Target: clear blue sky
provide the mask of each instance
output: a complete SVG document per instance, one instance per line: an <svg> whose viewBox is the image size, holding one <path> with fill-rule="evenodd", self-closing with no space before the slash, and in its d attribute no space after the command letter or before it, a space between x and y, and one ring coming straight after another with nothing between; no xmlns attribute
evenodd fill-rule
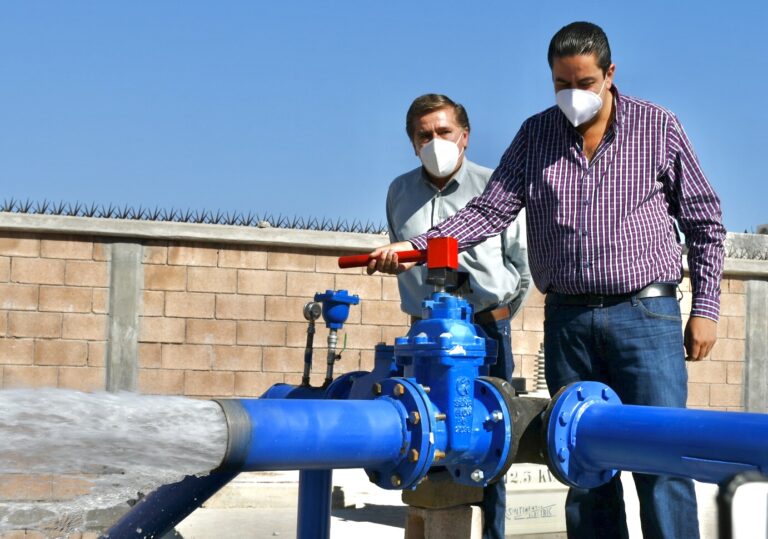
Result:
<svg viewBox="0 0 768 539"><path fill-rule="evenodd" d="M768 222L768 135L768 64L765 47L768 7L766 0L722 2L647 0L633 2L547 1L291 1L24 1L0 3L0 200L9 198L206 210L384 222L384 199L390 179L419 165L404 131L404 115L413 97L428 92L444 93L467 106L472 126L468 158L493 168L525 118L552 105L554 98L545 52L552 33L573 20L589 20L603 26L611 43L620 91L659 103L679 115L711 181L722 200L726 227L738 233Z"/></svg>

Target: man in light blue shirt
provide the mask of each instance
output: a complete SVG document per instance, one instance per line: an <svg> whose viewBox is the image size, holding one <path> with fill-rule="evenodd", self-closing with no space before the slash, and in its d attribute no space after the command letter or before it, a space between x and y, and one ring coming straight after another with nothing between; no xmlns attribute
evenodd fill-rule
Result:
<svg viewBox="0 0 768 539"><path fill-rule="evenodd" d="M426 94L415 99L406 115L406 132L423 165L398 177L390 184L386 204L386 210L390 240L394 242L404 241L423 233L464 207L468 201L482 193L493 171L464 159L471 129L465 108L444 95ZM514 366L511 344L510 320L519 310L527 293L531 279L527 255L524 220L518 217L506 231L458 254L460 270L468 273L468 281L457 291L475 307L475 323L481 326L488 336L498 342L497 362L490 367L490 375L511 382ZM416 318L421 315L421 302L433 292L433 287L426 283L427 268L420 265L397 274L402 310ZM483 501L484 521L483 539L504 539L506 494L504 482L500 481L485 488Z"/></svg>

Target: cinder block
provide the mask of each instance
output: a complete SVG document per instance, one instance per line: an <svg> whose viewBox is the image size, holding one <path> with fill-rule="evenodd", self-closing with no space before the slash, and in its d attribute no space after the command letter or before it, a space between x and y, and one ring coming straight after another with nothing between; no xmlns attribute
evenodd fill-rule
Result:
<svg viewBox="0 0 768 539"><path fill-rule="evenodd" d="M46 340L39 339L35 343L34 352L35 360L35 364L40 365L81 366L85 366L87 362L88 347L86 342L82 341Z"/></svg>
<svg viewBox="0 0 768 539"><path fill-rule="evenodd" d="M743 372L744 362L727 362L727 373L726 380L728 384L743 384L744 380Z"/></svg>
<svg viewBox="0 0 768 539"><path fill-rule="evenodd" d="M4 388L28 388L51 387L57 387L58 375L58 368L49 366L39 366L13 365L4 367L4 375L3 380Z"/></svg>
<svg viewBox="0 0 768 539"><path fill-rule="evenodd" d="M543 332L544 318L544 307L524 307L522 314L522 329L525 331L530 331Z"/></svg>
<svg viewBox="0 0 768 539"><path fill-rule="evenodd" d="M8 282L10 279L10 257L0 256L0 282Z"/></svg>
<svg viewBox="0 0 768 539"><path fill-rule="evenodd" d="M304 350L300 348L266 347L263 350L263 372L294 373L302 373L304 368ZM315 352L314 359L314 363L320 363L325 364L325 350Z"/></svg>
<svg viewBox="0 0 768 539"><path fill-rule="evenodd" d="M343 329L339 333L339 347L342 348L342 343L346 343L346 347L350 349L372 349L377 343L382 342L381 327L368 325L345 324ZM323 334L327 336L327 329Z"/></svg>
<svg viewBox="0 0 768 539"><path fill-rule="evenodd" d="M187 275L187 268L182 266L144 265L144 288L148 290L163 290L182 291L186 289Z"/></svg>
<svg viewBox="0 0 768 539"><path fill-rule="evenodd" d="M140 369L138 384L139 392L145 394L172 395L180 395L184 393L184 387L185 375L184 371L172 371L161 369Z"/></svg>
<svg viewBox="0 0 768 539"><path fill-rule="evenodd" d="M210 293L178 292L167 292L165 295L165 316L184 318L213 318L215 311L215 295Z"/></svg>
<svg viewBox="0 0 768 539"><path fill-rule="evenodd" d="M743 404L743 399L742 397L743 389L740 385L724 384L712 384L710 387L710 406L715 407L741 407Z"/></svg>
<svg viewBox="0 0 768 539"><path fill-rule="evenodd" d="M76 238L69 238L62 236L53 239L42 239L40 244L41 258L73 259L90 260L93 258L93 242Z"/></svg>
<svg viewBox="0 0 768 539"><path fill-rule="evenodd" d="M190 267L188 270L188 290L200 292L233 293L237 291L237 274L238 270L225 268L212 268Z"/></svg>
<svg viewBox="0 0 768 539"><path fill-rule="evenodd" d="M17 312L8 312L8 335L14 337L58 338L62 336L62 315L57 313Z"/></svg>
<svg viewBox="0 0 768 539"><path fill-rule="evenodd" d="M388 301L393 301L400 302L400 294L397 280L395 276L384 275L381 276L382 282L382 294L381 299Z"/></svg>
<svg viewBox="0 0 768 539"><path fill-rule="evenodd" d="M266 268L267 258L267 253L259 247L243 247L234 248L220 248L219 253L218 267L245 269L262 269Z"/></svg>
<svg viewBox="0 0 768 539"><path fill-rule="evenodd" d="M0 310L0 336L4 337L7 335L8 323L8 315L7 311Z"/></svg>
<svg viewBox="0 0 768 539"><path fill-rule="evenodd" d="M52 500L63 501L71 500L79 496L83 496L90 493L93 483L87 477L79 476L58 475L53 477L52 484ZM67 536L67 539L82 539L82 534L78 534L74 536L72 535Z"/></svg>
<svg viewBox="0 0 768 539"><path fill-rule="evenodd" d="M720 314L724 316L737 316L741 317L745 316L746 295L742 294L737 294L729 293L721 295Z"/></svg>
<svg viewBox="0 0 768 539"><path fill-rule="evenodd" d="M708 407L710 400L710 384L706 383L688 383L688 392L687 407Z"/></svg>
<svg viewBox="0 0 768 539"><path fill-rule="evenodd" d="M393 345L397 337L406 336L410 328L408 325L401 325L399 326L382 326L381 329L382 333L381 340L382 343Z"/></svg>
<svg viewBox="0 0 768 539"><path fill-rule="evenodd" d="M88 261L77 261L67 260L65 268L65 284L75 286L108 287L109 283L108 266L106 262Z"/></svg>
<svg viewBox="0 0 768 539"><path fill-rule="evenodd" d="M263 320L265 309L265 302L262 296L239 295L233 294L216 294L216 319L222 319L245 320Z"/></svg>
<svg viewBox="0 0 768 539"><path fill-rule="evenodd" d="M95 261L107 262L111 260L111 243L107 243L93 242L93 248L92 259Z"/></svg>
<svg viewBox="0 0 768 539"><path fill-rule="evenodd" d="M230 396L234 394L234 373L226 371L186 371L184 391L185 395L202 396Z"/></svg>
<svg viewBox="0 0 768 539"><path fill-rule="evenodd" d="M32 365L34 358L34 339L0 338L0 363L7 365Z"/></svg>
<svg viewBox="0 0 768 539"><path fill-rule="evenodd" d="M186 329L185 320L180 318L152 317L146 317L142 316L140 319L140 330L139 341L144 342L179 343L184 342Z"/></svg>
<svg viewBox="0 0 768 539"><path fill-rule="evenodd" d="M46 311L76 313L90 313L92 310L92 302L93 292L92 288L59 286L57 287L45 286L41 286L39 292L39 307L40 311Z"/></svg>
<svg viewBox="0 0 768 539"><path fill-rule="evenodd" d="M218 259L218 248L213 246L191 244L185 245L178 245L170 244L168 248L168 265L198 266L216 266Z"/></svg>
<svg viewBox="0 0 768 539"><path fill-rule="evenodd" d="M287 272L287 295L305 298L307 302L312 300L316 292L323 292L334 287L334 276L330 274L297 272Z"/></svg>
<svg viewBox="0 0 768 539"><path fill-rule="evenodd" d="M307 301L307 298L301 298L277 296L270 296L265 298L265 319L271 321L304 321L303 312L303 308ZM350 311L356 308L358 306L353 306Z"/></svg>
<svg viewBox="0 0 768 539"><path fill-rule="evenodd" d="M87 365L93 367L105 367L106 350L106 343L104 342L91 341L87 343L88 345L88 352Z"/></svg>
<svg viewBox="0 0 768 539"><path fill-rule="evenodd" d="M49 284L57 285L64 283L65 271L65 260L57 260L34 258L24 258L14 257L11 262L11 280L15 282L24 283Z"/></svg>
<svg viewBox="0 0 768 539"><path fill-rule="evenodd" d="M524 303L525 307L544 307L545 296L531 283L530 291Z"/></svg>
<svg viewBox="0 0 768 539"><path fill-rule="evenodd" d="M142 316L164 316L165 292L159 291L144 290L142 293L142 303L139 311Z"/></svg>
<svg viewBox="0 0 768 539"><path fill-rule="evenodd" d="M143 246L142 259L143 264L149 264L166 265L168 261L168 249L167 242L162 242L158 243L150 242Z"/></svg>
<svg viewBox="0 0 768 539"><path fill-rule="evenodd" d="M92 288L92 312L98 314L107 314L109 311L109 290L105 288Z"/></svg>
<svg viewBox="0 0 768 539"><path fill-rule="evenodd" d="M375 353L372 349L370 350L361 350L360 357L360 369L364 371L372 371L375 365Z"/></svg>
<svg viewBox="0 0 768 539"><path fill-rule="evenodd" d="M242 372L238 371L234 373L235 379L235 396L242 397L257 397L261 395L270 387L278 383L284 383L284 377L282 373L256 372Z"/></svg>
<svg viewBox="0 0 768 539"><path fill-rule="evenodd" d="M745 317L735 316L733 317L727 317L727 337L734 339L746 339Z"/></svg>
<svg viewBox="0 0 768 539"><path fill-rule="evenodd" d="M244 345L271 346L284 346L286 343L286 324L278 322L254 321L239 321L237 324L237 345Z"/></svg>
<svg viewBox="0 0 768 539"><path fill-rule="evenodd" d="M38 309L38 297L39 287L36 285L32 285L12 283L0 284L0 308L8 310L29 310L33 311Z"/></svg>
<svg viewBox="0 0 768 539"><path fill-rule="evenodd" d="M688 373L688 378L689 382L696 383L722 384L726 383L726 363L706 360L686 362Z"/></svg>
<svg viewBox="0 0 768 539"><path fill-rule="evenodd" d="M301 271L313 272L315 269L315 255L311 254L301 253L292 249L291 251L285 251L269 252L267 260L267 269L272 270Z"/></svg>
<svg viewBox="0 0 768 539"><path fill-rule="evenodd" d="M61 388L70 389L87 392L102 391L106 389L106 375L105 368L97 367L60 367L58 385Z"/></svg>
<svg viewBox="0 0 768 539"><path fill-rule="evenodd" d="M98 314L63 314L63 328L62 337L65 339L77 339L101 341L107 339L107 319L106 315Z"/></svg>
<svg viewBox="0 0 768 539"><path fill-rule="evenodd" d="M728 281L728 289L729 293L734 294L745 294L745 280L738 278L729 278Z"/></svg>
<svg viewBox="0 0 768 539"><path fill-rule="evenodd" d="M307 322L285 322L284 325L286 329L286 345L290 347L304 347L306 344L308 324ZM326 335L320 335L322 329L324 329L324 325L320 322L316 322L315 327L315 333L313 341L315 345L325 342Z"/></svg>
<svg viewBox="0 0 768 539"><path fill-rule="evenodd" d="M382 278L378 275L355 275L337 274L335 277L335 290L348 290L350 294L359 296L363 300L380 300L382 297ZM399 305L399 296L396 300Z"/></svg>
<svg viewBox="0 0 768 539"><path fill-rule="evenodd" d="M213 351L211 346L207 345L196 345L164 344L162 347L162 355L161 366L165 369L209 370L211 367L213 356Z"/></svg>
<svg viewBox="0 0 768 539"><path fill-rule="evenodd" d="M535 355L539 353L540 346L543 341L543 331L512 331L512 343L514 354L520 354Z"/></svg>
<svg viewBox="0 0 768 539"><path fill-rule="evenodd" d="M139 369L158 369L162 367L162 344L158 343L138 343L138 351Z"/></svg>
<svg viewBox="0 0 768 539"><path fill-rule="evenodd" d="M232 321L192 319L187 321L186 334L186 342L194 344L211 344L224 345L236 343L236 322Z"/></svg>
<svg viewBox="0 0 768 539"><path fill-rule="evenodd" d="M368 325L395 325L400 326L409 324L409 318L401 311L399 302L371 301L366 301L357 306L362 311L362 323Z"/></svg>
<svg viewBox="0 0 768 539"><path fill-rule="evenodd" d="M36 238L26 237L10 232L5 232L0 239L0 255L19 257L38 257L40 253L40 240Z"/></svg>
<svg viewBox="0 0 768 539"><path fill-rule="evenodd" d="M13 501L17 502L28 501L32 502L37 501L50 501L52 492L52 479L51 475L45 474L0 474L0 501Z"/></svg>
<svg viewBox="0 0 768 539"><path fill-rule="evenodd" d="M318 252L315 257L315 271L319 273L338 273L341 271L347 275L358 275L364 272L363 268L348 268L341 270L338 265L338 257L348 254L354 254L356 253L340 252L342 251L332 252L324 251L326 252Z"/></svg>
<svg viewBox="0 0 768 539"><path fill-rule="evenodd" d="M714 346L711 353L711 359L715 361L744 361L745 344L744 340L736 339L719 339Z"/></svg>
<svg viewBox="0 0 768 539"><path fill-rule="evenodd" d="M213 346L213 370L244 371L262 371L262 348L253 346Z"/></svg>
<svg viewBox="0 0 768 539"><path fill-rule="evenodd" d="M287 280L285 272L277 271L247 270L238 270L237 279L237 292L240 294L283 295L286 293L286 284Z"/></svg>

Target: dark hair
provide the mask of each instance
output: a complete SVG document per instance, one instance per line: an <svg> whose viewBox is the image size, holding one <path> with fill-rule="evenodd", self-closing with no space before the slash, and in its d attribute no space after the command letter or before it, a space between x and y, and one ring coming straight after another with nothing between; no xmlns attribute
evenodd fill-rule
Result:
<svg viewBox="0 0 768 539"><path fill-rule="evenodd" d="M412 103L408 110L406 117L406 131L410 140L413 140L414 134L414 129L413 124L414 120L424 115L443 108L452 107L455 113L455 117L458 124L463 128L469 130L470 126L468 116L465 108L460 104L456 103L445 95L439 94L425 94L416 98Z"/></svg>
<svg viewBox="0 0 768 539"><path fill-rule="evenodd" d="M611 54L607 36L599 26L588 22L574 22L562 28L553 36L548 49L548 62L551 69L555 58L559 58L578 55L595 54L597 58L597 64L605 74L611 64Z"/></svg>

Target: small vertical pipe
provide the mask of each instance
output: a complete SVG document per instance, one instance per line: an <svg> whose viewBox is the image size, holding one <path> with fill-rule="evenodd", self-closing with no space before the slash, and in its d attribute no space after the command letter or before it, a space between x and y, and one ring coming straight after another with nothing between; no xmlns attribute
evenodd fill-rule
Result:
<svg viewBox="0 0 768 539"><path fill-rule="evenodd" d="M314 320L310 320L308 324L305 350L304 355L304 370L301 385L307 387L310 385L310 373L312 364L313 348L313 342L315 331L315 324Z"/></svg>
<svg viewBox="0 0 768 539"><path fill-rule="evenodd" d="M325 377L324 387L327 387L332 382L334 365L336 358L336 349L338 340L337 329L330 329L327 341L328 345L327 362L326 379Z"/></svg>
<svg viewBox="0 0 768 539"><path fill-rule="evenodd" d="M299 493L297 523L297 539L330 539L331 498L332 484L332 470L301 470L299 476Z"/></svg>

